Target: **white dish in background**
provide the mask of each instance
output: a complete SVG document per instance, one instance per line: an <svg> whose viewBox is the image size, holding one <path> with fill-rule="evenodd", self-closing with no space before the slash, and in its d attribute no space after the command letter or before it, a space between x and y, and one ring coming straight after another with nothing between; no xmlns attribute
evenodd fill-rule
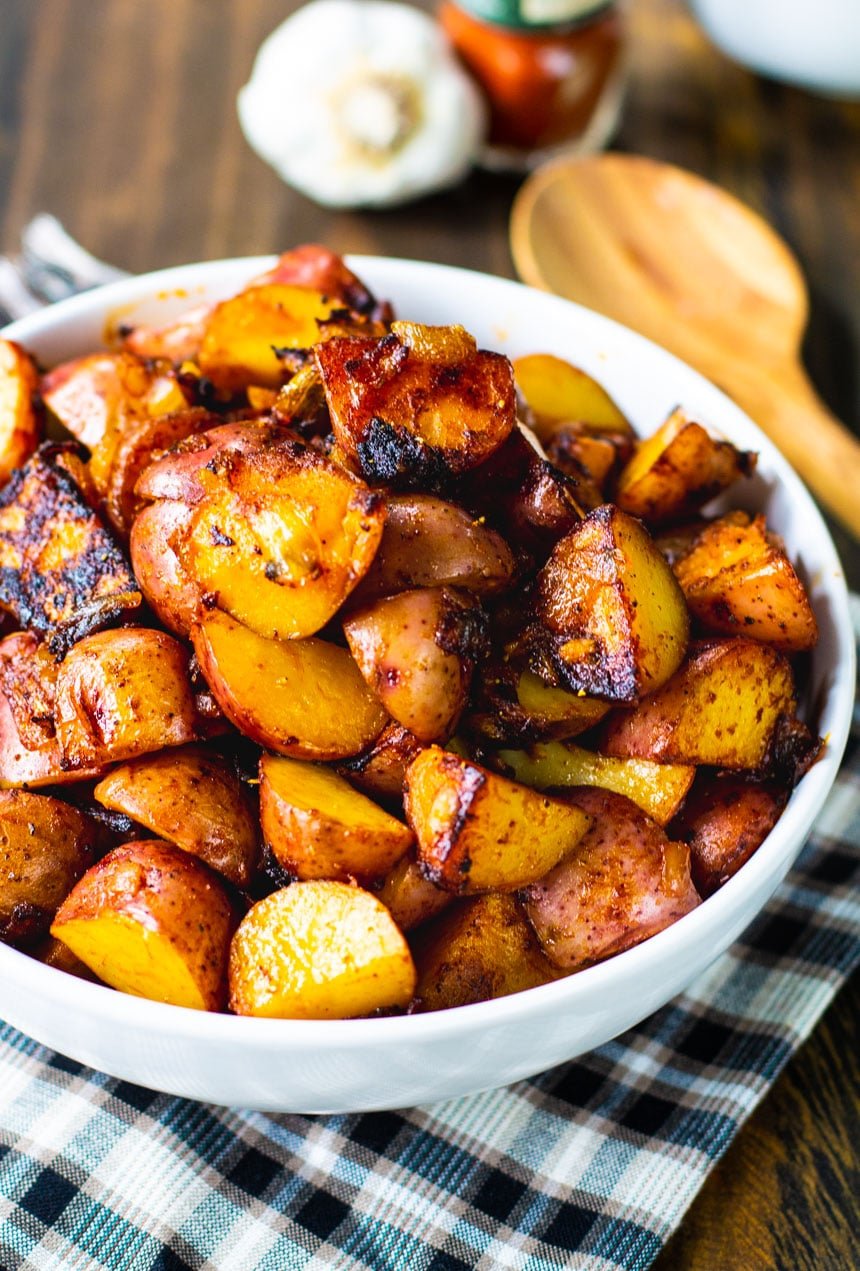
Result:
<svg viewBox="0 0 860 1271"><path fill-rule="evenodd" d="M847 738L854 693L854 647L843 574L824 523L806 490L769 440L721 392L687 366L642 337L568 301L501 279L431 264L359 256L348 261L378 296L392 299L400 315L432 323L461 322L484 346L510 353L551 352L574 361L601 381L641 433L653 432L678 402L737 445L759 451L759 474L731 497L764 511L807 583L822 635L810 664L809 722L828 738L828 750L797 787L781 820L755 855L722 889L675 925L626 953L555 983L494 1001L426 1015L350 1021L282 1021L207 1014L132 997L68 976L8 947L0 946L0 1017L44 1044L110 1074L162 1091L233 1106L300 1112L341 1112L409 1106L497 1086L534 1074L603 1043L643 1019L691 983L749 924L790 869L833 782ZM94 349L110 322L162 320L205 299L224 298L273 263L270 257L186 266L110 285L26 318L4 330L50 364Z"/></svg>

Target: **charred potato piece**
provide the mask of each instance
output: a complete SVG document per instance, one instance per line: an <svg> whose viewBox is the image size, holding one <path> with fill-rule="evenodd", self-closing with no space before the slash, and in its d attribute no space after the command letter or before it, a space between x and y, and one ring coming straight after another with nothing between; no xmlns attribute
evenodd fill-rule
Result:
<svg viewBox="0 0 860 1271"><path fill-rule="evenodd" d="M687 553L676 563L674 570L692 614L706 632L732 634L742 632L787 653L812 649L818 638L817 623L804 588L782 547L768 536L764 516L758 516L750 525L739 525L734 518L720 519L704 528Z"/></svg>
<svg viewBox="0 0 860 1271"><path fill-rule="evenodd" d="M62 904L50 931L105 983L127 994L200 1010L220 1011L225 1005L227 958L236 915L226 890L213 872L180 848L152 839L127 844L109 853L83 876Z"/></svg>
<svg viewBox="0 0 860 1271"><path fill-rule="evenodd" d="M623 433L594 434L586 430L585 425L562 424L557 427L551 438L546 444L546 453L550 461L563 472L581 481L583 476L589 478L600 497L598 503L604 501L605 492L619 470L629 459L634 448L630 435Z"/></svg>
<svg viewBox="0 0 860 1271"><path fill-rule="evenodd" d="M633 710L615 714L607 724L600 750L615 757L636 756L666 763L711 765L732 769L756 769L764 762L780 718L795 714L794 684L790 665L782 653L754 641L739 638L708 641L693 646L685 663L666 685L640 702Z"/></svg>
<svg viewBox="0 0 860 1271"><path fill-rule="evenodd" d="M95 788L94 797L103 807L124 814L158 836L197 857L238 887L246 887L252 878L259 854L259 837L255 810L249 795L227 761L198 747L182 747L130 762L113 769Z"/></svg>
<svg viewBox="0 0 860 1271"><path fill-rule="evenodd" d="M0 941L23 945L46 934L57 911L71 889L95 859L97 827L76 809L54 798L16 790L0 790Z"/></svg>
<svg viewBox="0 0 860 1271"><path fill-rule="evenodd" d="M345 635L360 671L390 716L424 742L447 738L452 733L466 702L475 660L482 650L486 625L484 613L477 606L447 588L425 588L379 600L353 613L344 624Z"/></svg>
<svg viewBox="0 0 860 1271"><path fill-rule="evenodd" d="M509 895L490 894L457 902L429 927L422 930L414 945L418 974L416 1001L420 1009L434 1011L499 998L550 982L558 977L558 971L546 958L529 923L515 898Z"/></svg>
<svg viewBox="0 0 860 1271"><path fill-rule="evenodd" d="M757 459L754 453L738 451L731 443L713 439L701 425L689 419L682 409L677 409L655 434L643 442L619 476L616 491L616 501L623 510L654 524L681 519L692 514L740 477L751 475Z"/></svg>
<svg viewBox="0 0 860 1271"><path fill-rule="evenodd" d="M186 554L184 550L191 510L185 503L172 500L162 500L143 509L135 519L131 531L129 547L133 570L144 597L159 621L180 636L187 637L194 622L201 602L199 586L183 562Z"/></svg>
<svg viewBox="0 0 860 1271"><path fill-rule="evenodd" d="M514 427L516 406L513 376L509 360L498 354L477 350L471 337L460 327L421 328L412 323L412 332L400 338L394 333L381 339L335 338L317 346L314 352L323 380L335 438L348 457L357 462L367 480L405 488L443 489L453 477L479 465L504 441Z"/></svg>
<svg viewBox="0 0 860 1271"><path fill-rule="evenodd" d="M666 825L680 808L692 784L696 769L692 766L661 763L646 759L634 758L619 759L599 755L570 743L552 741L533 745L527 750L502 750L497 753L503 769L521 783L540 790L564 787L595 786L622 794L634 802L660 825Z"/></svg>
<svg viewBox="0 0 860 1271"><path fill-rule="evenodd" d="M385 874L406 852L414 839L410 829L356 790L345 779L329 768L279 756L263 756L260 762L260 816L264 836L280 865L290 874L300 879L327 878L347 881L354 878L369 880Z"/></svg>
<svg viewBox="0 0 860 1271"><path fill-rule="evenodd" d="M59 462L67 447L47 443L18 471L0 493L0 604L26 629L52 637L52 651L61 651L76 639L140 607L141 596L125 555Z"/></svg>
<svg viewBox="0 0 860 1271"><path fill-rule="evenodd" d="M559 685L613 702L631 702L660 686L674 673L684 656L690 623L683 595L669 567L640 523L610 504L595 510L557 545L538 578L537 612L539 624L533 635L533 669L545 673L541 678L556 676Z"/></svg>
<svg viewBox="0 0 860 1271"><path fill-rule="evenodd" d="M559 969L568 972L618 954L669 926L701 903L690 876L690 855L686 844L670 841L663 830L633 803L621 795L597 789L572 790L570 796L592 819L592 825L573 851L542 879L528 887L524 893L525 909L547 958Z"/></svg>
<svg viewBox="0 0 860 1271"><path fill-rule="evenodd" d="M585 425L590 432L632 434L631 426L616 404L597 381L585 372L559 357L548 354L532 354L515 359L513 366L517 385L533 415L535 432L543 443L548 442L559 425L573 423Z"/></svg>
<svg viewBox="0 0 860 1271"><path fill-rule="evenodd" d="M505 590L511 583L516 567L514 556L504 539L480 520L474 519L465 509L430 495L408 494L388 497L386 522L379 548L372 564L353 596L354 601L363 602L410 589L432 586L454 586L480 596Z"/></svg>
<svg viewBox="0 0 860 1271"><path fill-rule="evenodd" d="M55 709L56 730L65 765L72 769L122 761L165 748L197 740L197 717L188 672L188 653L175 639L159 631L132 627L114 631L100 632L77 643L61 665L57 678Z"/></svg>
<svg viewBox="0 0 860 1271"><path fill-rule="evenodd" d="M406 728L392 720L387 723L383 730L366 751L338 765L338 771L371 797L385 801L401 801L406 768L425 745Z"/></svg>
<svg viewBox="0 0 860 1271"><path fill-rule="evenodd" d="M738 871L759 847L781 816L789 797L788 788L770 783L754 783L736 776L711 777L696 784L681 812L671 827L672 834L687 841L690 847L692 877L698 891L703 897L709 896Z"/></svg>
<svg viewBox="0 0 860 1271"><path fill-rule="evenodd" d="M541 877L579 841L589 824L588 817L571 804L543 796L456 755L432 746L418 755L407 771L405 797L407 819L417 838L419 863L425 876L442 889L457 893L475 893L485 891L513 891Z"/></svg>
<svg viewBox="0 0 860 1271"><path fill-rule="evenodd" d="M5 484L14 470L22 466L35 451L42 437L43 425L41 414L36 405L39 376L32 358L22 347L12 341L0 339L0 485Z"/></svg>
<svg viewBox="0 0 860 1271"><path fill-rule="evenodd" d="M384 905L367 891L335 881L311 880L296 883L257 902L243 919L232 941L229 967L230 1007L236 1014L282 1018L311 1019L360 1017L381 1010L407 1006L412 997L416 981L414 964L406 942Z"/></svg>
<svg viewBox="0 0 860 1271"><path fill-rule="evenodd" d="M423 876L418 860L411 853L402 857L386 876L376 894L389 910L401 931L408 932L434 917L453 902L454 898L450 892L443 891Z"/></svg>
<svg viewBox="0 0 860 1271"><path fill-rule="evenodd" d="M546 739L564 739L579 735L601 721L611 708L608 704L597 699L545 684L532 672L518 667L514 661L497 660L481 668L480 683L465 725L467 730L493 743L528 743Z"/></svg>
<svg viewBox="0 0 860 1271"><path fill-rule="evenodd" d="M347 758L361 752L380 734L386 722L385 711L365 683L351 655L346 650L313 637L302 640L280 641L266 639L214 609L192 629L191 637L202 671L225 715L248 737L275 752L298 758L327 760Z"/></svg>

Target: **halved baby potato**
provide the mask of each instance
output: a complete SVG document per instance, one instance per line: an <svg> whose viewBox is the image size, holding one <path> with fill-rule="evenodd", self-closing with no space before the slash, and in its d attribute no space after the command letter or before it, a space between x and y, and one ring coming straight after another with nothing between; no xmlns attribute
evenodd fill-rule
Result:
<svg viewBox="0 0 860 1271"><path fill-rule="evenodd" d="M240 1015L301 1019L352 1018L407 1006L413 995L416 979L415 968L406 940L384 905L366 890L333 880L300 881L257 902L243 919L231 944L229 972L231 1010Z"/></svg>
<svg viewBox="0 0 860 1271"><path fill-rule="evenodd" d="M410 829L357 790L330 768L280 756L264 755L260 761L260 816L264 837L282 868L299 879L374 879L386 873L407 851L414 838Z"/></svg>
<svg viewBox="0 0 860 1271"><path fill-rule="evenodd" d="M230 898L215 874L189 854L174 846L154 839L131 842L112 851L86 873L67 896L51 927L51 934L65 943L103 982L124 993L199 1010L219 1011L225 1005L228 952L236 918Z"/></svg>
<svg viewBox="0 0 860 1271"><path fill-rule="evenodd" d="M711 775L705 782L697 783L671 828L673 835L684 839L690 846L692 878L702 897L709 896L738 871L759 847L781 816L789 796L789 790L772 782L754 782L737 775L725 775L718 778Z"/></svg>
<svg viewBox="0 0 860 1271"><path fill-rule="evenodd" d="M24 464L38 446L43 430L42 416L36 406L39 375L32 357L19 345L12 341L0 339L0 485L4 484L14 470Z"/></svg>
<svg viewBox="0 0 860 1271"><path fill-rule="evenodd" d="M131 528L129 549L133 570L144 597L160 622L180 636L187 637L201 604L200 588L185 563L186 552L184 546L192 513L188 505L180 501L164 499L143 508L136 517Z"/></svg>

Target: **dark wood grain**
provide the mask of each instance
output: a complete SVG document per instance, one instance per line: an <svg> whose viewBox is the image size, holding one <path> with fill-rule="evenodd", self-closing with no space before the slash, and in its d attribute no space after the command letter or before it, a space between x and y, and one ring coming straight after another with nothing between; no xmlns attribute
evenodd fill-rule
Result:
<svg viewBox="0 0 860 1271"><path fill-rule="evenodd" d="M286 188L243 142L234 103L261 39L296 5L288 0L0 0L0 248L14 250L23 223L38 210L52 210L94 253L136 272L190 260L275 251L303 240L323 240L339 250L419 257L512 275L506 224L516 181L477 173L458 190L389 212L326 212ZM809 279L812 303L806 354L817 388L850 427L860 426L860 103L838 103L765 81L728 62L698 31L681 0L635 0L630 6L630 89L617 145L687 166L724 185L765 215L790 242ZM845 991L710 1178L659 1265L660 1271L835 1271L857 1265L852 1243L857 1191L857 988ZM855 544L836 532L850 579L860 587L860 557Z"/></svg>

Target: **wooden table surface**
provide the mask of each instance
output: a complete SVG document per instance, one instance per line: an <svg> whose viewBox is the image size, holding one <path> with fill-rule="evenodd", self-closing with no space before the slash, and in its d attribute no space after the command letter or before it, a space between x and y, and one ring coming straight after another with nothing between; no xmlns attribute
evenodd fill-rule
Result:
<svg viewBox="0 0 860 1271"><path fill-rule="evenodd" d="M236 120L235 99L261 40L296 4L291 0L0 0L0 249L14 250L22 224L38 210L52 211L91 251L131 271L143 271L190 260L275 251L305 240L320 240L339 250L419 257L513 276L506 224L516 180L477 173L458 190L387 212L325 212L283 186L245 144ZM806 360L823 398L855 430L860 422L860 105L829 101L764 81L731 64L708 44L679 0L630 0L631 85L617 147L677 162L718 181L762 212L786 237L804 266L813 299ZM657 1266L660 1271L834 1271L857 1267L855 1236L858 1156L857 984L844 992L711 1176ZM836 533L852 584L860 586L858 548Z"/></svg>

